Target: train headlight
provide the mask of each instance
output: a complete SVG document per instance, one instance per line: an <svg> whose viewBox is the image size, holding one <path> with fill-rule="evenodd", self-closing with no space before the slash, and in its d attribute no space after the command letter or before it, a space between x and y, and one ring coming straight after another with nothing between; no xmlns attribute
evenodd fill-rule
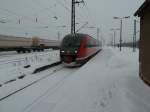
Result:
<svg viewBox="0 0 150 112"><path fill-rule="evenodd" d="M77 53L77 50L75 50L75 53Z"/></svg>
<svg viewBox="0 0 150 112"><path fill-rule="evenodd" d="M62 51L60 52L64 53L64 51Z"/></svg>

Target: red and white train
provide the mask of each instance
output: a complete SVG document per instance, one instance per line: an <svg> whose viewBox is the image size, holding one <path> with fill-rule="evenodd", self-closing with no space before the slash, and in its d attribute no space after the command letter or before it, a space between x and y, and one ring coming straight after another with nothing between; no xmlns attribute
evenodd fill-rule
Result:
<svg viewBox="0 0 150 112"><path fill-rule="evenodd" d="M100 42L97 40L86 34L69 34L65 36L62 41L60 49L60 57L62 62L67 66L79 66L86 62L88 60L102 49L101 42Z"/></svg>

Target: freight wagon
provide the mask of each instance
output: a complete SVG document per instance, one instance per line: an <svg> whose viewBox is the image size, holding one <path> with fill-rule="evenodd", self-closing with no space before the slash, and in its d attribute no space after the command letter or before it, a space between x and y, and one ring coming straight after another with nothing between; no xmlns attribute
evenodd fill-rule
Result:
<svg viewBox="0 0 150 112"><path fill-rule="evenodd" d="M60 42L56 40L41 39L37 37L30 38L22 37L8 36L4 35L0 35L0 51L17 51L18 53L23 52L23 53L27 52L36 51L43 51L45 49L51 48L56 49L56 48L58 49L60 45Z"/></svg>

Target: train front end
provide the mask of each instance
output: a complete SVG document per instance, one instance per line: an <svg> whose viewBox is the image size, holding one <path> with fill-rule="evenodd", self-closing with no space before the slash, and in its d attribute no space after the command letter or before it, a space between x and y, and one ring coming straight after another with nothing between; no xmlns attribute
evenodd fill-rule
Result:
<svg viewBox="0 0 150 112"><path fill-rule="evenodd" d="M62 41L60 51L60 56L61 60L65 66L77 66L80 64L76 62L76 60L79 50L82 39L83 38L76 34L70 34L66 36L65 36Z"/></svg>

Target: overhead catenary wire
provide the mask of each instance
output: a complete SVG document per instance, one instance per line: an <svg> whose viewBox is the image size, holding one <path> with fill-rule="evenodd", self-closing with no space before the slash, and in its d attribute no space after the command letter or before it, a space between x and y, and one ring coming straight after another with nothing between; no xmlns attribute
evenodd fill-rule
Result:
<svg viewBox="0 0 150 112"><path fill-rule="evenodd" d="M37 4L35 5L39 7L40 6L41 10L40 11L35 13L35 15L31 17L23 15L17 13L12 11L12 10L1 8L0 9L1 10L5 11L6 12L16 16L18 22L20 25L21 22L24 18L30 20L32 22L36 22L37 24L38 20L38 16L34 16L37 15L39 14L37 13L40 13L44 11L48 11L46 10L53 8L51 7L41 8L42 7L41 4L36 1L36 3L34 0L30 0L35 4ZM64 3L58 0L55 1L58 3L63 7L70 13L71 11L72 10L65 5L64 4ZM52 17L57 17L58 18L57 16L59 15L56 16L56 13L55 12L51 10L51 14L52 12L54 16ZM83 16L81 14L78 15Z"/></svg>
<svg viewBox="0 0 150 112"><path fill-rule="evenodd" d="M0 10L4 11L12 15L17 16L15 18L17 19L18 23L22 23L20 22L24 20L22 19L26 20L27 19L31 21L32 22L37 22L35 23L39 22L36 20L40 19L38 17L38 13L41 13L42 10L42 12L47 10L51 8L45 7L47 8L41 8L40 6L41 10L35 13L34 11L34 15L32 17L28 15L29 16L27 16L20 14L17 13L11 10L4 8L0 8ZM38 4L35 6L39 6L40 4L32 0L33 2L33 4ZM50 12L53 13L54 16L53 17L57 15L56 14L56 13L51 10ZM49 14L48 18L50 16ZM47 13L46 15L48 15ZM32 8L33 8L33 7L32 6ZM42 19L43 19L43 18L42 17ZM52 17L51 17L51 18L52 18Z"/></svg>
<svg viewBox="0 0 150 112"><path fill-rule="evenodd" d="M33 23L34 22L38 22L38 18L36 17L32 17L31 19L31 17L20 14L17 13L11 10L3 8L0 8L1 11L7 12L7 14L10 14L15 16L15 20L18 24L22 24L21 23L23 20L24 18L24 20L27 19L31 21ZM44 24L46 24L45 22Z"/></svg>
<svg viewBox="0 0 150 112"><path fill-rule="evenodd" d="M62 17L61 16L56 13L58 12L53 11L53 9L51 8L56 8L57 4L56 3L52 3L55 5L49 7L41 8L41 10L37 13L40 13L40 11L49 11L50 8L50 14L52 11L53 17L52 17L56 22L56 20L60 20L60 17L62 21ZM68 11L69 11L69 7L68 9L67 6L65 8L65 4L64 6L62 2L61 1L61 6L62 6ZM41 7L43 7L39 2L35 2L36 4L37 5ZM54 27L55 29L57 25L55 25ZM34 0L31 1L34 2ZM56 2L55 0L54 2ZM57 1L57 3L58 3L58 2ZM47 4L48 4L48 3L47 2ZM55 10L56 10L57 9L55 9ZM45 18L46 18L46 17L45 16ZM42 19L43 19L43 18L42 17ZM55 24L56 24L56 23L55 22Z"/></svg>
<svg viewBox="0 0 150 112"><path fill-rule="evenodd" d="M56 2L62 6L64 8L70 13L71 13L71 9L66 6L67 5L64 5L69 3L65 0L62 0L66 3L65 4L61 1L60 0L56 0ZM78 12L80 11L75 11L78 13L76 18L79 19L83 18L84 21L86 19L83 15ZM70 7L70 6L69 5L69 7ZM80 16L80 17L79 18L79 16Z"/></svg>
<svg viewBox="0 0 150 112"><path fill-rule="evenodd" d="M42 29L50 28L52 26L54 28L56 28L57 24L55 27L55 25L53 25L58 23L54 22L50 25L46 25L49 24L48 21L43 21L44 18L50 20L49 17L51 17L55 19L56 20L62 17L58 15L56 11L55 13L56 8L55 10L57 4L58 4L62 7L67 11L70 13L71 13L71 11L70 6L68 6L66 5L70 3L65 0L61 1L59 0L53 1L56 3L51 3L54 5L52 5L49 7L48 7L41 2L36 0L30 0L34 3L31 3L37 7L30 7L35 10L34 11L34 13L32 10L33 15L29 14L30 15L25 15L21 13L16 12L13 10L8 9L10 8L5 9L7 8L0 8L0 10L1 10L7 13L8 14L14 15L15 19L13 21L13 17L11 20L10 18L11 22L14 21L17 23L15 24L23 25L21 24L25 25L24 22L25 21L30 21L30 24L31 22L33 26L37 27L41 27L41 29L44 28ZM79 20L83 19L83 21L87 21L83 13L82 15L80 11L77 11L77 21L81 21ZM43 13L44 17L42 15L40 18L39 13ZM53 15L47 14L47 13L47 12L52 14ZM6 26L8 24L10 24L6 22ZM37 10L37 12L35 12L36 8ZM27 4L30 2L26 2ZM36 29L38 28L34 28ZM40 26L37 26L38 25ZM19 29L20 31L20 28Z"/></svg>
<svg viewBox="0 0 150 112"><path fill-rule="evenodd" d="M85 8L88 10L86 10L90 18L93 23L94 25L95 23L93 17L91 14L91 13L88 6L87 1L84 0Z"/></svg>
<svg viewBox="0 0 150 112"><path fill-rule="evenodd" d="M8 13L16 16L16 18L22 19L25 18L31 21L32 23L34 21L32 17L31 19L31 17L20 14L17 13L11 10L3 8L0 8L0 10L2 10Z"/></svg>
<svg viewBox="0 0 150 112"><path fill-rule="evenodd" d="M55 7L52 7L54 6L41 8L43 7L41 3L40 3L36 0L37 1L33 0L30 0L35 4L33 5L37 4L35 5L40 8L40 11L36 12L35 14L37 15L42 12L46 12L46 11L53 14L53 16L56 16L56 12L55 12L51 9ZM47 14L49 18L50 16L51 18L51 15ZM57 16L58 16L58 15L57 14Z"/></svg>
<svg viewBox="0 0 150 112"><path fill-rule="evenodd" d="M21 24L22 21L27 19L31 22L33 23L36 22L36 17L31 16L33 17L29 16L27 16L20 14L8 9L2 8L0 8L0 10L8 13L15 16L15 20L13 20L17 22L15 23ZM8 16L7 18L9 19Z"/></svg>
<svg viewBox="0 0 150 112"><path fill-rule="evenodd" d="M49 23L45 21L44 22L42 17L41 21L42 20L41 22L43 23L37 24L39 21L39 20L38 16L34 16L39 12L35 13L32 17L31 15L26 16L22 14L18 13L18 10L16 13L14 10L10 10L8 7L8 9L0 7L2 8L0 8L1 12L5 12L4 13L3 15L15 15L14 16L12 19L12 16L11 17L11 19L10 16L6 16L8 20L8 18L10 18L11 21L8 22L0 26L1 27L3 27L5 29L9 29L9 31L6 30L5 33L10 31L10 29L12 28L11 32L12 31L13 33L14 31L17 32L23 32L24 35L24 32L27 32L23 29L27 29L29 33L30 32L33 32L30 30L36 30L40 29L44 30L48 30L50 27L54 29L58 29L57 28L56 26L58 25L49 25ZM25 21L27 20L31 21L29 22L32 23L32 26L36 26L31 28L29 24L25 24L23 23L24 19ZM51 8L47 8L47 7L45 8L41 8L40 12L41 11L45 11ZM13 21L16 21L16 24L20 25L19 26L19 27L15 26L12 26L13 25ZM20 26L25 26L23 25L27 25L28 28L21 27ZM56 15L56 14L54 11L52 15ZM52 11L51 9L50 13ZM9 28L11 26L13 27ZM46 25L41 25L44 24ZM14 20L13 18L15 18ZM0 24L2 24L1 22Z"/></svg>
<svg viewBox="0 0 150 112"><path fill-rule="evenodd" d="M71 11L72 10L65 5L64 4L62 1L58 0L55 1L62 6L64 8L70 13Z"/></svg>

